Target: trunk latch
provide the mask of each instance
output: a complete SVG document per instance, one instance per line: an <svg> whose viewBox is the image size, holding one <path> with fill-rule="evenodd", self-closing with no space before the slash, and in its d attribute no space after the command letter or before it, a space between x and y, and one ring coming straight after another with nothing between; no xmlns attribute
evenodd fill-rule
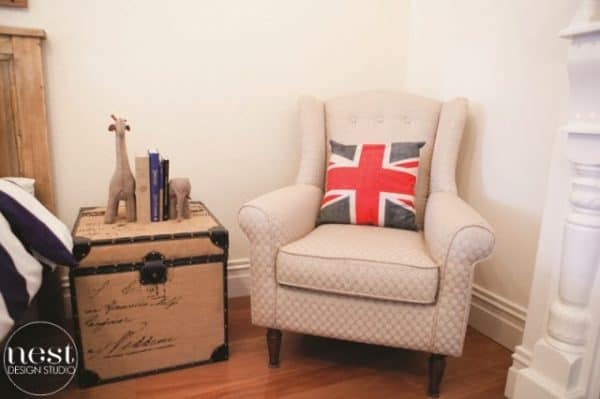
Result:
<svg viewBox="0 0 600 399"><path fill-rule="evenodd" d="M167 267L164 262L165 257L158 252L149 252L144 258L144 264L140 268L140 282L142 285L157 284L164 284L167 280Z"/></svg>

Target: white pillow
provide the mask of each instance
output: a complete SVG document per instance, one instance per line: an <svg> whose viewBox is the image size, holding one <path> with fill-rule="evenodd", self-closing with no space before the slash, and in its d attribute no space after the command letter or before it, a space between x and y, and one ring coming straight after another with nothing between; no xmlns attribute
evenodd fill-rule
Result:
<svg viewBox="0 0 600 399"><path fill-rule="evenodd" d="M2 179L10 181L20 186L21 187L31 195L35 195L35 179L30 178L18 177L4 177L6 178L2 178Z"/></svg>

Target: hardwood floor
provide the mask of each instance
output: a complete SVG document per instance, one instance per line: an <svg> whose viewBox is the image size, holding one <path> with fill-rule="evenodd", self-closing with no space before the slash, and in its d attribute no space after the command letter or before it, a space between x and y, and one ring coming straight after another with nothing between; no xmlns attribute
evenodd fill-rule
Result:
<svg viewBox="0 0 600 399"><path fill-rule="evenodd" d="M237 298L230 301L230 357L228 361L100 386L83 390L73 386L55 397L66 399L103 398L109 399L208 398L276 398L296 399L305 398L378 398L424 398L427 384L427 354L409 351L300 335L284 332L280 368L269 368L264 329L251 326L248 298ZM502 398L507 370L510 365L510 352L476 331L469 328L464 354L461 358L448 358L441 398L484 399Z"/></svg>

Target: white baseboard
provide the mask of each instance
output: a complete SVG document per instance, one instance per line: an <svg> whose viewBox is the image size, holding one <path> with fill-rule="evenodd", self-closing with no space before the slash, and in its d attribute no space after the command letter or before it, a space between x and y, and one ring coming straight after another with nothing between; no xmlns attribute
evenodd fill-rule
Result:
<svg viewBox="0 0 600 399"><path fill-rule="evenodd" d="M228 296L231 298L235 297L248 296L250 292L250 263L248 258L242 258L229 261L227 270L228 276Z"/></svg>
<svg viewBox="0 0 600 399"><path fill-rule="evenodd" d="M526 317L526 308L488 290L474 283L473 289L471 310L469 320L469 324L474 328L510 350L514 351L516 346L521 343Z"/></svg>
<svg viewBox="0 0 600 399"><path fill-rule="evenodd" d="M512 356L513 360L513 364L511 366L508 371L506 384L504 393L506 398L514 398L514 390L517 377L521 369L527 368L531 365L532 357L531 351L526 348L522 345L518 345L515 350Z"/></svg>

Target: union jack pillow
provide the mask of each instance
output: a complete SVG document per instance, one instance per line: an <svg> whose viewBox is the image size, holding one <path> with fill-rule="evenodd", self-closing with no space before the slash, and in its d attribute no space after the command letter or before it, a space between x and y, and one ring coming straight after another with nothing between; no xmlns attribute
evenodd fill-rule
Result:
<svg viewBox="0 0 600 399"><path fill-rule="evenodd" d="M385 144L364 144L346 145L330 140L331 152L327 168L326 188L317 223L322 224L329 223L371 225L416 230L414 197L420 158L420 150L425 142L404 142Z"/></svg>

